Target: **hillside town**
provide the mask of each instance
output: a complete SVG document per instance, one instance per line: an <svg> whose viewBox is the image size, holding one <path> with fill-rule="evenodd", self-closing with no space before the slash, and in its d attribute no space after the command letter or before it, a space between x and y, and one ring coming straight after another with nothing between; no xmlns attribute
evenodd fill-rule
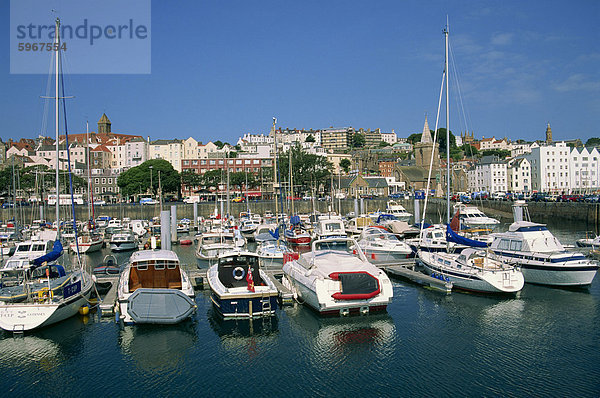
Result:
<svg viewBox="0 0 600 398"><path fill-rule="evenodd" d="M395 132L349 127L312 129L274 128L269 132L244 134L233 144L216 141L203 142L192 137L185 139L153 139L142 135L113 132L111 120L103 113L94 132L69 134L70 165L73 173L93 184L78 187L76 193L86 195L90 186L96 199L111 202L121 201L121 191L118 182L119 175L152 159L164 159L181 175L189 173L201 176L214 170L246 173L254 176L255 184L240 184L239 192L254 198L269 198L273 193L272 173L275 147L280 155L294 148L325 159L331 172L331 183L338 197L388 196L399 192L425 189L432 164L430 187L436 195L442 195L446 185L446 154L444 129L439 129L444 141L435 140L426 117L421 134L414 133L401 137ZM531 194L537 192L553 194L585 194L600 190L600 168L598 147L584 146L579 139L555 141L548 122L544 139L533 142L515 141L505 138L475 138L473 132L462 132L457 136L452 135L451 184L453 192L496 194ZM60 137L57 163L55 139L40 136L36 139L27 139L0 141L0 161L3 168L16 167L44 166L48 168L66 170L68 161L65 135ZM182 179L180 197L188 197L212 191L200 183L194 186ZM296 194L329 194L329 188L325 185L295 190ZM222 183L215 190L224 190ZM25 198L33 193L22 192Z"/></svg>

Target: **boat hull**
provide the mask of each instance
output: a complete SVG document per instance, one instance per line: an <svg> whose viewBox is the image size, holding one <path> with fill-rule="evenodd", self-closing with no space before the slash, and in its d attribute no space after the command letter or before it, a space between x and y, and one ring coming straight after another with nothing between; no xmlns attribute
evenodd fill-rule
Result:
<svg viewBox="0 0 600 398"><path fill-rule="evenodd" d="M496 252L497 258L508 263L519 266L527 283L543 285L569 287L586 286L590 286L598 270L598 265L588 260L579 260L571 262L567 261L563 262L542 261L536 260L519 258L511 254L510 256L504 256L500 253Z"/></svg>
<svg viewBox="0 0 600 398"><path fill-rule="evenodd" d="M89 243L81 243L78 245L80 254L81 253L90 253L98 251L102 248L103 243L102 239L98 241ZM73 252L77 252L77 245L74 244L76 243L70 243L70 248Z"/></svg>
<svg viewBox="0 0 600 398"><path fill-rule="evenodd" d="M242 295L236 294L229 297L226 295L220 295L212 291L211 298L214 307L220 315L226 319L230 319L249 318L265 316L274 316L277 308L277 292L272 292L264 295L259 292L255 293L250 293Z"/></svg>
<svg viewBox="0 0 600 398"><path fill-rule="evenodd" d="M81 293L65 300L61 303L35 304L29 304L25 303L21 304L0 304L0 328L7 331L18 332L27 331L51 325L76 315L81 307L87 304L92 291L93 283L88 275L88 281Z"/></svg>
<svg viewBox="0 0 600 398"><path fill-rule="evenodd" d="M425 269L435 277L439 276L452 283L453 287L463 290L481 293L510 294L515 294L523 288L524 282L524 276L518 271L514 269L494 272L477 273L475 274L466 272L464 273L454 269L450 270L439 266L433 259L432 253L421 253L419 257Z"/></svg>
<svg viewBox="0 0 600 398"><path fill-rule="evenodd" d="M137 244L134 242L120 242L116 243L112 242L111 241L110 246L111 251L116 251L114 252L122 251L126 251L133 250L137 249Z"/></svg>

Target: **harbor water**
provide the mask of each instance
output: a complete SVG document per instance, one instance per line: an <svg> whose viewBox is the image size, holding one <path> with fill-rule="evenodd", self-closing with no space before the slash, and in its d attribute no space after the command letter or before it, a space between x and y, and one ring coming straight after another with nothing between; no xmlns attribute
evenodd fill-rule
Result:
<svg viewBox="0 0 600 398"><path fill-rule="evenodd" d="M600 393L600 283L598 275L588 289L569 290L528 285L514 298L492 297L455 292L447 295L405 282L393 280L394 297L385 314L342 318L322 318L299 304L279 309L274 318L249 321L223 321L213 312L208 290L197 290L198 311L192 319L175 326L154 326L144 325L120 327L113 318L101 317L98 312L76 317L47 328L17 336L3 332L0 336L0 389L3 397L54 396L118 397L133 396L200 396L221 397L344 396L351 397L374 396L560 396L597 397ZM548 226L563 243L572 244L585 233L583 226L563 224ZM194 246L173 246L183 262L195 266ZM89 256L88 263L100 262L107 251ZM119 254L119 260L124 260L129 254Z"/></svg>

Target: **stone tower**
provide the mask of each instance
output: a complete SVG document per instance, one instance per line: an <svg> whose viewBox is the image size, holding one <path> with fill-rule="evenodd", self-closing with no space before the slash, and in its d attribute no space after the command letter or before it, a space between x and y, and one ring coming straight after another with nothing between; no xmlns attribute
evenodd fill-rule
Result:
<svg viewBox="0 0 600 398"><path fill-rule="evenodd" d="M426 116L425 120L421 141L417 143L415 143L414 148L415 158L416 162L416 166L420 167L429 168L430 163L433 152L433 168L435 169L439 168L439 145L433 142L428 124L427 118Z"/></svg>
<svg viewBox="0 0 600 398"><path fill-rule="evenodd" d="M552 133L551 128L549 123L548 121L546 132L546 144L551 145L553 141L552 138Z"/></svg>
<svg viewBox="0 0 600 398"><path fill-rule="evenodd" d="M111 123L105 113L103 113L103 114L99 121L98 122L98 134L107 134L111 133Z"/></svg>

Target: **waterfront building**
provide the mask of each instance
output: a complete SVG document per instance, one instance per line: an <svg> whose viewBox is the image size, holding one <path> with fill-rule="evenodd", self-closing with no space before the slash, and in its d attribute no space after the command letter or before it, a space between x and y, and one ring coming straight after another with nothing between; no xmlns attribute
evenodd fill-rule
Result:
<svg viewBox="0 0 600 398"><path fill-rule="evenodd" d="M90 150L90 168L99 169L107 169L113 167L113 162L117 163L113 159L113 152L105 145L98 145L91 149Z"/></svg>
<svg viewBox="0 0 600 398"><path fill-rule="evenodd" d="M530 164L531 170L531 192L547 192L554 193L571 192L574 186L570 183L570 174L569 170L570 166L571 149L563 142L557 142L552 145L536 146L532 146L531 152L521 156L527 159ZM574 167L573 170L574 175L581 175L575 170L583 163L580 161L572 162Z"/></svg>
<svg viewBox="0 0 600 398"><path fill-rule="evenodd" d="M91 174L93 186L93 192L94 198L104 199L108 203L114 203L118 200L119 192L119 188L117 184L117 178L121 171L110 168L99 169L93 168L91 170ZM85 194L85 189L84 192L80 192Z"/></svg>
<svg viewBox="0 0 600 398"><path fill-rule="evenodd" d="M168 161L172 165L174 169L181 173L182 170L182 157L184 154L184 150L183 141L179 139L172 139L168 140L160 139L151 142L149 146L149 159L162 159Z"/></svg>
<svg viewBox="0 0 600 398"><path fill-rule="evenodd" d="M478 192L485 191L490 193L501 192L506 192L508 187L507 184L507 163L496 156L484 156L479 163L475 165L473 169L467 172L468 184L469 191L474 192Z"/></svg>
<svg viewBox="0 0 600 398"><path fill-rule="evenodd" d="M126 161L125 168L129 169L130 168L138 166L148 160L148 141L140 137L135 137L124 144L125 150L125 157Z"/></svg>
<svg viewBox="0 0 600 398"><path fill-rule="evenodd" d="M507 186L509 192L518 193L526 193L531 192L531 166L527 158L521 157L510 159L507 163Z"/></svg>
<svg viewBox="0 0 600 398"><path fill-rule="evenodd" d="M591 148L583 147L581 148L572 148L570 154L568 167L571 172L569 175L569 187L568 192L581 193L590 193L600 190L600 154L597 148Z"/></svg>
<svg viewBox="0 0 600 398"><path fill-rule="evenodd" d="M414 143L414 152L417 167L423 167L429 169L433 152L433 168L438 169L440 164L439 159L439 144L433 142L433 141L426 116L420 142Z"/></svg>

